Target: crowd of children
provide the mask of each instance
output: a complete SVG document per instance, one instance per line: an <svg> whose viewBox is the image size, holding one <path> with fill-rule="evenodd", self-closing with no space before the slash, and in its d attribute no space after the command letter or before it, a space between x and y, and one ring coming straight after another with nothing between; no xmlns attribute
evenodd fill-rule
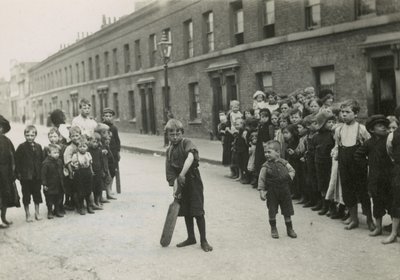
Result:
<svg viewBox="0 0 400 280"><path fill-rule="evenodd" d="M341 219L346 225L346 229L350 230L359 226L358 210L357 206L360 202L372 237L383 234L382 217L386 214L390 214L393 221L390 236L381 242L387 244L396 241L400 219L400 167L400 134L399 127L400 108L396 109L393 116L374 115L368 118L365 125L358 122L357 117L361 108L356 100L347 100L339 104L334 104L333 92L329 90L321 90L320 97L316 96L314 88L308 87L283 97L272 92L257 91L253 96L254 100L253 107L241 112L239 102L235 100L231 102L231 108L228 113L220 112L219 134L223 147L223 164L230 167L231 174L226 176L244 184L250 184L260 191L260 198L267 201L268 212L272 238L279 238L276 226L276 216L279 206L286 223L288 236L296 238L290 217L294 214L292 200L298 200L298 204L334 219Z"/></svg>
<svg viewBox="0 0 400 280"><path fill-rule="evenodd" d="M42 202L42 185L47 209L47 218L63 217L67 210L76 210L80 215L93 214L95 210L103 210L103 204L114 198L111 191L113 179L117 172L119 158L120 143L117 129L113 124L114 111L108 108L103 110L103 123L99 123L88 117L92 107L88 100L82 99L79 104L81 114L72 121L72 126L68 127L65 123L65 114L60 110L52 111L51 118L54 125L48 132L49 145L43 149L41 145L36 142L37 130L35 126L29 125L24 129L25 142L19 145L15 151L12 142L4 135L10 130L10 124L4 117L0 116L0 187L1 228L5 228L13 223L6 219L6 211L8 207L20 206L18 193L15 183L16 179L20 181L23 202L27 222L33 222L34 219L41 220L39 206ZM35 213L33 218L30 213L29 206L33 199ZM106 198L103 197L103 191L106 191Z"/></svg>

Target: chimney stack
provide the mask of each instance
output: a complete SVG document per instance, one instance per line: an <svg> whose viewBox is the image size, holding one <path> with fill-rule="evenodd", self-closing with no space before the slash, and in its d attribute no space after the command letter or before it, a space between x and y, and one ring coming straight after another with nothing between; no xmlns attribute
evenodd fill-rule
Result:
<svg viewBox="0 0 400 280"><path fill-rule="evenodd" d="M106 17L103 13L102 18L102 23L101 27L104 28L102 27L106 26L107 22L106 21Z"/></svg>

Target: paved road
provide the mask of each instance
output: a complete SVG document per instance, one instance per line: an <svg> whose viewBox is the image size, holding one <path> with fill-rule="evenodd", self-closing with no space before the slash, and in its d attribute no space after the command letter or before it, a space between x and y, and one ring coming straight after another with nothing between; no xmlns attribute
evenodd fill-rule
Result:
<svg viewBox="0 0 400 280"><path fill-rule="evenodd" d="M365 224L353 231L345 231L341 223L318 215L295 205L294 227L299 237L295 240L286 237L283 219L279 217L278 226L281 236L279 240L270 239L265 204L259 200L257 192L246 186L222 177L227 172L223 167L201 164L201 172L205 184L206 216L208 238L215 251L205 254L198 245L178 249L174 245L187 237L183 220L179 218L170 248L163 248L158 244L167 208L172 199L171 192L165 181L164 170L164 157L124 153L121 164L122 182L122 193L115 202L106 205L105 210L92 215L81 216L70 211L65 218L35 222L28 225L24 220L24 211L20 208L9 209L9 218L15 222L9 229L0 231L0 279L58 279L221 279L383 279L400 279L400 244L380 245L381 237L373 238L368 236ZM44 207L42 213L46 214Z"/></svg>

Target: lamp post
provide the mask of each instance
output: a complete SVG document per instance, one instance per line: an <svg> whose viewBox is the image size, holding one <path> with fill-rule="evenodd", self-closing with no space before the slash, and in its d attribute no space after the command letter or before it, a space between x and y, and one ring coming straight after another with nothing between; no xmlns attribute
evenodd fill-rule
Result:
<svg viewBox="0 0 400 280"><path fill-rule="evenodd" d="M168 62L170 61L170 57L172 48L172 44L169 40L168 35L164 30L162 34L161 40L158 44L161 57L163 59L164 67L164 100L164 122L168 122L168 114L170 109L169 106L169 100L168 79ZM164 133L164 146L168 146L168 139L166 133Z"/></svg>

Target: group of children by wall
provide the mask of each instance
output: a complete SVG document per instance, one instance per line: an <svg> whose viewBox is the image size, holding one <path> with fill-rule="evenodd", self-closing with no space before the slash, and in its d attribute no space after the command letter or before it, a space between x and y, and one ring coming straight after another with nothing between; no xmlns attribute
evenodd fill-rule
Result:
<svg viewBox="0 0 400 280"><path fill-rule="evenodd" d="M222 160L224 165L230 167L231 174L226 176L244 184L250 184L260 191L260 198L267 201L272 238L279 238L276 226L276 216L279 206L286 222L288 236L296 238L290 217L294 214L292 200L296 200L305 207L334 219L342 219L346 225L346 229L350 230L359 227L359 222L357 206L360 202L372 237L383 233L382 218L387 212L392 217L393 223L390 236L381 242L387 244L396 240L400 214L400 175L398 165L400 161L400 132L397 128L399 124L400 108L395 110L394 116L373 115L367 119L365 127L356 120L361 108L356 100L347 100L339 104L333 104L334 100L332 90L320 91L321 99L316 96L314 88L310 87L293 93L284 99L273 92L266 94L261 91L255 92L253 108L241 112L239 101L231 101L231 109L227 114L220 113L219 135L223 146Z"/></svg>
<svg viewBox="0 0 400 280"><path fill-rule="evenodd" d="M21 184L22 198L27 222L33 222L29 207L32 198L34 205L34 216L35 220L42 220L38 206L42 203L42 185L47 209L47 218L62 217L66 214L65 210L75 210L81 215L94 214L94 210L103 210L103 203L108 203L110 199L117 199L112 195L111 188L118 164L120 144L117 128L112 123L115 112L107 107L103 112L103 123L99 123L88 117L92 106L88 100L82 99L79 105L81 111L79 116L74 119L70 127L65 124L65 114L60 110L52 111L51 118L54 125L48 132L49 145L43 149L41 145L36 142L37 130L35 126L29 125L24 129L25 142L19 145L15 152L12 142L4 134L10 130L9 122L0 115L0 167L1 172L0 206L2 210L2 223L0 227L5 228L13 223L6 219L6 208L15 206L19 207L19 199L17 190L15 186L15 179L19 180ZM106 198L103 197L103 191L106 191Z"/></svg>

